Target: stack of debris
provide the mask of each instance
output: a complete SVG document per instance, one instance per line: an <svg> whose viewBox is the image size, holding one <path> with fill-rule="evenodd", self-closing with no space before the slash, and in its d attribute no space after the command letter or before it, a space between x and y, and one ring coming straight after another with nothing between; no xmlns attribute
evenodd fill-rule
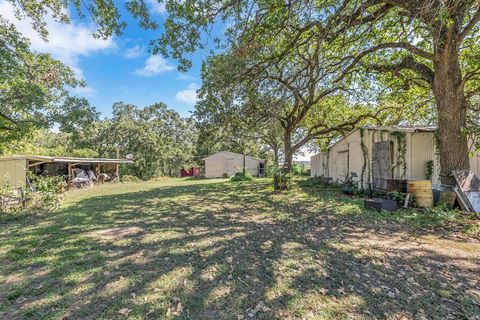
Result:
<svg viewBox="0 0 480 320"><path fill-rule="evenodd" d="M455 179L457 185L453 189L457 197L457 200L463 210L480 213L480 180L472 171L466 170L458 170L452 172Z"/></svg>
<svg viewBox="0 0 480 320"><path fill-rule="evenodd" d="M70 181L74 186L78 188L81 187L93 187L94 182L98 180L97 179L93 171L89 170L87 171L83 169L78 168L74 168L73 171L74 178Z"/></svg>

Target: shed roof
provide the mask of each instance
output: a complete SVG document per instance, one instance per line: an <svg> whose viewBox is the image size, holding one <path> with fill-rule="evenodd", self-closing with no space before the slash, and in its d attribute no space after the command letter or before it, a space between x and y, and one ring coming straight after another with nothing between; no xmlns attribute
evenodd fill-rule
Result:
<svg viewBox="0 0 480 320"><path fill-rule="evenodd" d="M67 157L61 157L41 156L21 155L19 156L14 156L4 157L0 158L0 160L14 160L16 159L21 160L38 161L56 163L131 163L135 162L131 159L122 159L100 158L89 158Z"/></svg>
<svg viewBox="0 0 480 320"><path fill-rule="evenodd" d="M243 156L242 154L226 151L219 151L221 152L217 152L202 159L203 160L205 160L217 156L215 155L224 154L234 156ZM257 160L264 161L264 159L259 158L246 155L246 158L254 159Z"/></svg>
<svg viewBox="0 0 480 320"><path fill-rule="evenodd" d="M389 131L412 132L434 132L437 128L436 126L418 125L400 125L398 126L364 126L360 128L365 129L372 130Z"/></svg>

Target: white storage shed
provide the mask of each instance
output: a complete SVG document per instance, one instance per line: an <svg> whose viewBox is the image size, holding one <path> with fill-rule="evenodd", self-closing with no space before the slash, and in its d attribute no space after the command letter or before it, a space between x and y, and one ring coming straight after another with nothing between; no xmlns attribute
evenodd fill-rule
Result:
<svg viewBox="0 0 480 320"><path fill-rule="evenodd" d="M230 177L234 175L234 174L243 170L244 155L226 151L222 151L211 155L203 159L205 162L205 178L213 178ZM254 176L263 176L265 173L266 164L264 159L257 158L249 156L245 156L245 165L246 171L250 172Z"/></svg>
<svg viewBox="0 0 480 320"><path fill-rule="evenodd" d="M422 126L393 126L389 127L364 127L353 131L331 146L327 151L311 156L311 177L328 177L335 181L341 182L352 176L354 181L358 181L360 186L366 188L371 184L374 189L386 189L386 184L388 179L415 180L431 179L433 183L440 183L440 166L435 135L436 127ZM480 153L476 152L470 159L470 169L480 176Z"/></svg>

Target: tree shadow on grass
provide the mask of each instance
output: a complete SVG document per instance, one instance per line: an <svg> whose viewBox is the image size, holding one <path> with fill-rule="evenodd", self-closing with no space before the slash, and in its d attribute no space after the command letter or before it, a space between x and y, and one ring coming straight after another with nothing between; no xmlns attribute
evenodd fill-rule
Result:
<svg viewBox="0 0 480 320"><path fill-rule="evenodd" d="M2 271L0 318L28 318L61 317L65 315L70 319L131 317L135 318L236 319L237 315L261 319L294 319L312 316L318 318L393 318L402 315L413 318L467 317L480 313L474 290L478 290L479 259L467 255L441 254L436 250L414 245L416 236L403 228L381 234L381 226L353 223L349 217L333 213L343 203L332 201L322 211L311 205L312 199L298 198L298 190L288 194L275 194L262 182L237 184L225 182L214 184L196 184L180 186L165 186L144 191L98 196L78 201L54 215L21 219L4 225L8 232L0 234L0 242L5 248L1 255ZM267 308L254 308L263 301Z"/></svg>

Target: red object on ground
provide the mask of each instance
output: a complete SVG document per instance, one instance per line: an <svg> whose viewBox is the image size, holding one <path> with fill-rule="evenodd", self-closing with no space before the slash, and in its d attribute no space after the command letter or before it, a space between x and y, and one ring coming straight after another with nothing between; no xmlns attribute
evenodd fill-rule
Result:
<svg viewBox="0 0 480 320"><path fill-rule="evenodd" d="M181 168L183 169L180 169L180 177L190 177L194 176L196 177L200 176L200 168L198 167L192 167L188 169Z"/></svg>

